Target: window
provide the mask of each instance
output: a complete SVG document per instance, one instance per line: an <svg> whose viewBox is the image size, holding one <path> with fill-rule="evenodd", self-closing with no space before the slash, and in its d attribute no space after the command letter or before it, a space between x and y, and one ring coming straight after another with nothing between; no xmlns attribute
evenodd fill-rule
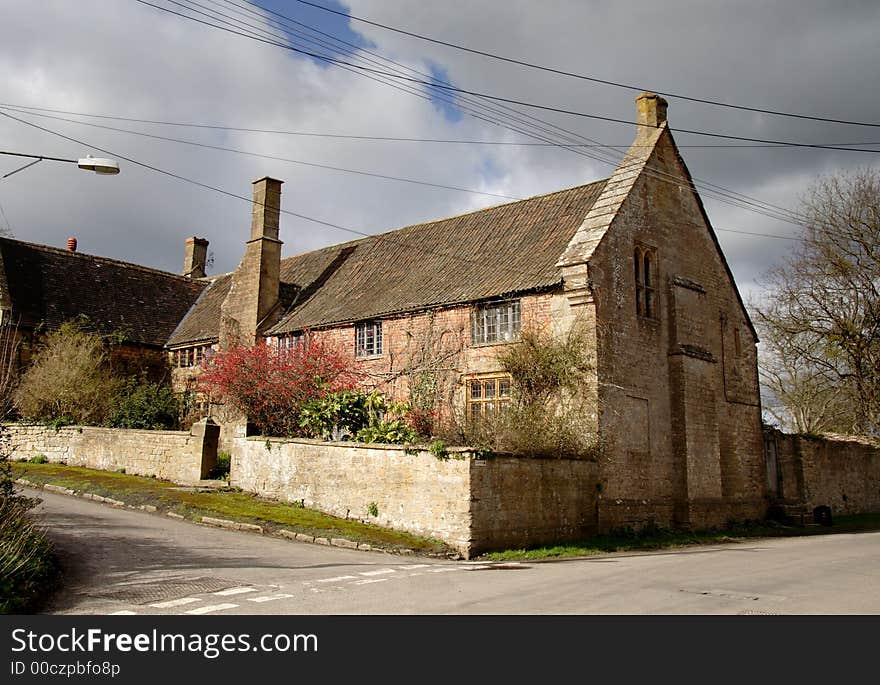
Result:
<svg viewBox="0 0 880 685"><path fill-rule="evenodd" d="M510 376L499 376L497 377L474 378L468 381L467 395L468 415L471 421L478 422L506 408L510 401Z"/></svg>
<svg viewBox="0 0 880 685"><path fill-rule="evenodd" d="M276 340L277 349L279 353L287 353L297 348L305 342L305 336L303 332L296 332L277 337Z"/></svg>
<svg viewBox="0 0 880 685"><path fill-rule="evenodd" d="M637 244L634 250L634 272L636 288L636 312L638 316L653 319L658 318L658 305L656 289L656 251L652 248Z"/></svg>
<svg viewBox="0 0 880 685"><path fill-rule="evenodd" d="M477 344L482 344L513 341L519 337L521 325L520 300L492 303L479 306L474 311L472 322L472 343Z"/></svg>
<svg viewBox="0 0 880 685"><path fill-rule="evenodd" d="M186 368L200 365L213 355L214 351L212 345L201 345L193 347L178 349L173 352L173 362L175 367L180 368Z"/></svg>
<svg viewBox="0 0 880 685"><path fill-rule="evenodd" d="M381 355L383 348L382 321L375 321L373 322L366 322L358 324L355 329L355 346L356 356L361 357Z"/></svg>

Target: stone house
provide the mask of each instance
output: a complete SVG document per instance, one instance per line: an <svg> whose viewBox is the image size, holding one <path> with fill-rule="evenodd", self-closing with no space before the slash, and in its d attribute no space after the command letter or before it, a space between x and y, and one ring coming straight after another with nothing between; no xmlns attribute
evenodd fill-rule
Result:
<svg viewBox="0 0 880 685"><path fill-rule="evenodd" d="M586 322L597 366L584 391L591 395L592 420L607 449L598 467L601 490L595 519L599 531L627 525L702 526L722 524L731 519L761 518L767 506L755 333L717 239L666 121L666 101L647 92L637 98L638 130L635 141L611 176L604 180L455 217L425 223L282 259L279 220L282 182L268 177L255 181L253 221L244 256L235 272L210 279L167 340L179 389L191 381L204 354L235 342L272 344L283 348L300 344L307 334L332 338L351 354L371 384L396 397L406 393L414 341L430 339L441 360L448 351L452 375L448 402L475 418L510 401L510 382L499 370L497 350L516 341L524 327L546 327L561 336L578 321ZM207 241L190 238L183 273L203 277Z"/></svg>
<svg viewBox="0 0 880 685"><path fill-rule="evenodd" d="M117 368L144 370L155 377L167 376L167 353L165 346L169 336L205 287L206 283L134 264L78 252L76 238L69 239L66 250L0 237L0 323L11 326L18 337L15 362L19 367L29 362L35 340L43 333L69 321L77 321L104 334L116 334L122 342L113 348L112 361Z"/></svg>

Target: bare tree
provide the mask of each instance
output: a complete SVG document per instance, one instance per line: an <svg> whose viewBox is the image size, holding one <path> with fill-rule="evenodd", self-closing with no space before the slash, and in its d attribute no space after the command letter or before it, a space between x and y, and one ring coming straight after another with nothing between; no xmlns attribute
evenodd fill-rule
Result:
<svg viewBox="0 0 880 685"><path fill-rule="evenodd" d="M793 425L800 430L842 430L870 434L880 433L880 172L866 169L857 173L822 177L813 185L802 201L801 214L805 227L800 244L783 263L767 274L768 295L756 310L756 320L763 337L762 375L765 385L784 407Z"/></svg>

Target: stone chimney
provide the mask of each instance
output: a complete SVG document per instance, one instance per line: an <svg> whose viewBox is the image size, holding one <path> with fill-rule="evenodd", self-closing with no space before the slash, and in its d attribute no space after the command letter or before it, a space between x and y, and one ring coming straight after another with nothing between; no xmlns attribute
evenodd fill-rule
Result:
<svg viewBox="0 0 880 685"><path fill-rule="evenodd" d="M205 277L206 273L207 253L209 241L206 239L193 236L186 239L185 244L185 256L182 274L184 276L196 279Z"/></svg>
<svg viewBox="0 0 880 685"><path fill-rule="evenodd" d="M78 243L76 237L69 237L67 241L67 250L70 252L76 252Z"/></svg>
<svg viewBox="0 0 880 685"><path fill-rule="evenodd" d="M637 122L639 125L639 133L649 130L645 127L658 127L667 121L667 110L668 104L665 99L653 93L643 92L636 98L637 112Z"/></svg>
<svg viewBox="0 0 880 685"><path fill-rule="evenodd" d="M259 332L276 322L280 313L279 308L280 266L282 241L278 240L282 181L265 177L254 182L254 189L251 232L244 256L233 275L229 291L221 307L220 343L221 349L228 349L238 344L253 345Z"/></svg>

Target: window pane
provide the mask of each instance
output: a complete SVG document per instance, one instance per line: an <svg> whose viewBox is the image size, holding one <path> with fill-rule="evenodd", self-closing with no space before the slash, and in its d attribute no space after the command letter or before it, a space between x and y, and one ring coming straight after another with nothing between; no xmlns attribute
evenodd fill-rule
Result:
<svg viewBox="0 0 880 685"><path fill-rule="evenodd" d="M498 393L500 397L510 397L510 383L508 379L501 379L499 382L499 388Z"/></svg>
<svg viewBox="0 0 880 685"><path fill-rule="evenodd" d="M654 294L652 290L646 289L645 294L645 317L652 317L654 312L654 305L653 298Z"/></svg>
<svg viewBox="0 0 880 685"><path fill-rule="evenodd" d="M496 383L495 378L491 380L485 381L483 385L484 389L484 398L494 398L496 395Z"/></svg>
<svg viewBox="0 0 880 685"><path fill-rule="evenodd" d="M471 381L470 387L471 395L471 399L478 399L482 397L482 385L480 381Z"/></svg>
<svg viewBox="0 0 880 685"><path fill-rule="evenodd" d="M644 282L646 286L651 287L651 259L650 254L646 253L644 256Z"/></svg>
<svg viewBox="0 0 880 685"><path fill-rule="evenodd" d="M635 280L637 284L641 281L640 268L640 255L637 249L634 254L634 264Z"/></svg>
<svg viewBox="0 0 880 685"><path fill-rule="evenodd" d="M470 416L471 420L475 422L479 421L480 417L480 403L472 403L470 406Z"/></svg>

